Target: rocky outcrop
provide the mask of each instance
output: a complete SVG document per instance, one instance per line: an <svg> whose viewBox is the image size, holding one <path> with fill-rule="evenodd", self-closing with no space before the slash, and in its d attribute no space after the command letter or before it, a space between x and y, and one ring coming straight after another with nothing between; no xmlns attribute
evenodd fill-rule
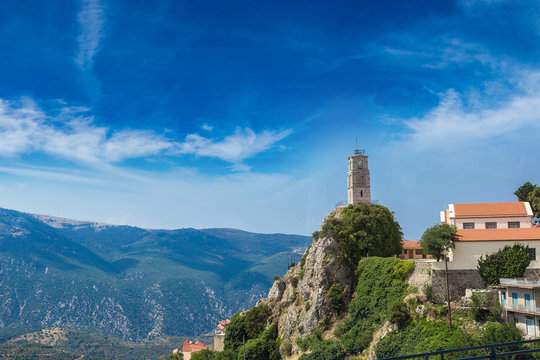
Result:
<svg viewBox="0 0 540 360"><path fill-rule="evenodd" d="M313 240L298 264L290 268L283 278L275 281L267 297L259 302L267 304L272 313L271 315L273 322L277 324L279 336L291 342L294 354L298 351L294 340L299 336L307 335L315 329L329 327L336 319L337 314L333 308L327 292L334 283L339 283L343 291L343 296L346 302L353 292L353 283L354 273L350 266L341 255L340 246L335 240L329 237L321 237ZM337 213L336 209L327 216L325 220Z"/></svg>

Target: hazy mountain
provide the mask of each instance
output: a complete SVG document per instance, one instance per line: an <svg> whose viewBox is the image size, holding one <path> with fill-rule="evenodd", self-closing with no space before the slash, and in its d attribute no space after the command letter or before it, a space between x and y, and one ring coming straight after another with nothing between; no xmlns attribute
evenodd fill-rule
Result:
<svg viewBox="0 0 540 360"><path fill-rule="evenodd" d="M204 229L152 230L126 226L117 226L21 213L0 208L0 339L19 333L54 326L97 331L135 341L166 336L184 336L197 335L212 330L217 321L252 305L267 294L274 274L282 275L287 270L288 252L303 252L311 238L303 236L276 234L257 234L231 229Z"/></svg>

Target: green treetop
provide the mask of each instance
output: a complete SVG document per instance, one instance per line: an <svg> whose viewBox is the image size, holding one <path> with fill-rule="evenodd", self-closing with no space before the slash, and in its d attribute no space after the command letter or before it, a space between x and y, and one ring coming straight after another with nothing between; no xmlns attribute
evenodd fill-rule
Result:
<svg viewBox="0 0 540 360"><path fill-rule="evenodd" d="M456 227L446 223L441 223L428 228L423 234L420 243L422 248L426 253L434 256L438 261L444 258L444 253L450 249L455 248L455 239L457 231Z"/></svg>
<svg viewBox="0 0 540 360"><path fill-rule="evenodd" d="M540 217L540 187L529 182L526 182L517 189L514 193L519 201L528 201L530 204L535 217Z"/></svg>

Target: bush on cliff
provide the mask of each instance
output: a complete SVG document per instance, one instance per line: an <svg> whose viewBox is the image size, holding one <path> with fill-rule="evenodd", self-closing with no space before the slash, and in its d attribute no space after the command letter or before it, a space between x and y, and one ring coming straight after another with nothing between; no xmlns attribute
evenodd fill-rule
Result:
<svg viewBox="0 0 540 360"><path fill-rule="evenodd" d="M507 245L502 249L495 253L481 257L478 261L478 269L481 276L487 286L498 285L500 278L514 278L523 277L524 273L530 262L529 247L522 244L514 244L513 246Z"/></svg>
<svg viewBox="0 0 540 360"><path fill-rule="evenodd" d="M408 285L408 278L415 265L413 261L405 261L395 258L365 258L359 262L357 270L358 281L356 289L356 298L349 303L348 315L343 324L336 330L336 334L341 340L347 352L353 354L359 353L367 347L372 339L373 333L388 317L389 311L393 304L402 301L407 293Z"/></svg>
<svg viewBox="0 0 540 360"><path fill-rule="evenodd" d="M359 260L367 256L377 256L386 257L399 254L402 250L402 234L400 226L389 209L381 205L369 204L363 204L356 206L351 205L341 210L341 218L334 217L329 219L323 224L321 232L316 234L319 237L331 237L339 243L343 251L343 255L349 262L352 266L356 266Z"/></svg>

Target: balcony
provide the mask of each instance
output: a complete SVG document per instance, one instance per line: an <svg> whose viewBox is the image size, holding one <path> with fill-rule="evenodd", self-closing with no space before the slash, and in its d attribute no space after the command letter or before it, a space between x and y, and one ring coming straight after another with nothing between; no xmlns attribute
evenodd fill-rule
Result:
<svg viewBox="0 0 540 360"><path fill-rule="evenodd" d="M530 307L518 305L513 307L512 303L507 303L503 305L503 309L511 311L534 314L536 315L540 315L540 308L536 307L528 306Z"/></svg>

